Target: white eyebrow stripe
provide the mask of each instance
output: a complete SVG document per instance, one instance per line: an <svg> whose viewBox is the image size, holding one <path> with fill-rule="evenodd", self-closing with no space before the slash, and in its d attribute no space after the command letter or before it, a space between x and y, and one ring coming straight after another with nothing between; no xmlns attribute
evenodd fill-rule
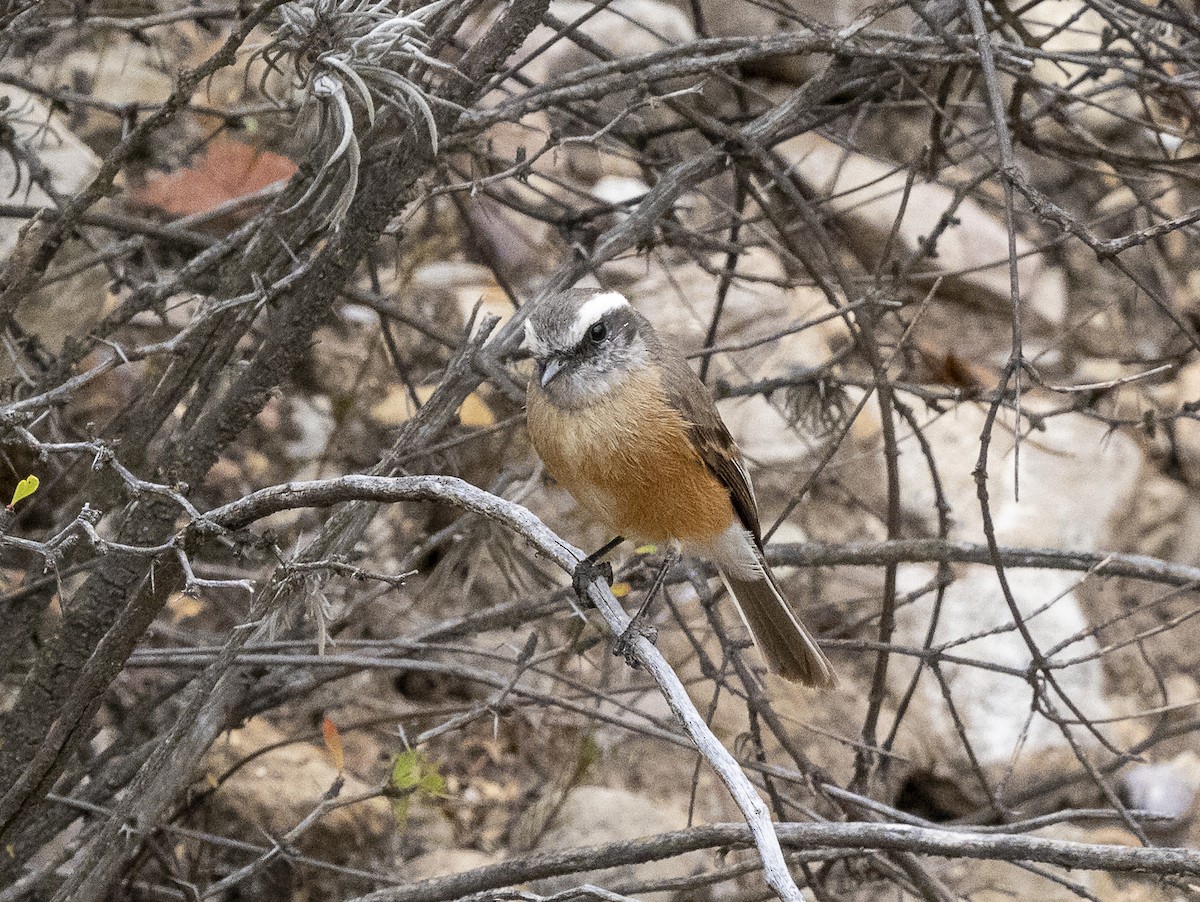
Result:
<svg viewBox="0 0 1200 902"><path fill-rule="evenodd" d="M616 309L629 306L629 300L619 292L611 291L598 293L592 297L580 307L569 333L569 341L573 346L582 340L587 330L606 314Z"/></svg>

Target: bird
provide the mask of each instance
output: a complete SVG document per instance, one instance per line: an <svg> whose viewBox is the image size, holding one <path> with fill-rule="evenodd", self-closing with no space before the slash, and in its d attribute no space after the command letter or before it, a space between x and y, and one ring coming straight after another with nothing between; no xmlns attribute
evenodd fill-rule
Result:
<svg viewBox="0 0 1200 902"><path fill-rule="evenodd" d="M705 558L715 565L770 670L791 681L823 689L838 685L832 664L790 606L765 558L757 503L744 460L706 387L679 352L660 337L650 323L621 292L573 287L534 301L524 323L524 344L536 364L527 389L526 414L530 438L551 477L574 497L584 513L617 536L597 554L604 554L624 538L671 548L674 552ZM579 563L582 568L593 562L594 555Z"/></svg>

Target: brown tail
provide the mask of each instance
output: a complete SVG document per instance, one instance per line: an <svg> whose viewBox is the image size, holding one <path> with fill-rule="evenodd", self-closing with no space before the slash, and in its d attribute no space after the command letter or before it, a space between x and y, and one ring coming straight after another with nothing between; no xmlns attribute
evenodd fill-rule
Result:
<svg viewBox="0 0 1200 902"><path fill-rule="evenodd" d="M771 670L789 680L813 687L830 688L837 686L838 680L831 664L808 631L792 611L767 565L763 562L764 579L745 580L722 573L722 577L757 645Z"/></svg>

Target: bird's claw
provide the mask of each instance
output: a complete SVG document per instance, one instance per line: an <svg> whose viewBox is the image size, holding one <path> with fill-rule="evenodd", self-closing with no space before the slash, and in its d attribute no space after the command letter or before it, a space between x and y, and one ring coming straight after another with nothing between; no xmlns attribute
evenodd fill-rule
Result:
<svg viewBox="0 0 1200 902"><path fill-rule="evenodd" d="M611 587L614 578L612 564L606 561L596 562L585 559L577 563L572 574L572 587L577 597L582 601L587 602L587 589L598 578L603 578L607 585Z"/></svg>

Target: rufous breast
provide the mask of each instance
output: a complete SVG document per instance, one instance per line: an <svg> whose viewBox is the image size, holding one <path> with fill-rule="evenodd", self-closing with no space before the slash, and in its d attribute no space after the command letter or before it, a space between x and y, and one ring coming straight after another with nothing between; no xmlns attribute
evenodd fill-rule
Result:
<svg viewBox="0 0 1200 902"><path fill-rule="evenodd" d="M632 375L598 402L575 410L556 407L535 380L529 390L527 415L531 438L550 474L574 496L587 513L615 532L632 539L649 542L706 540L724 532L735 518L728 491L703 462L688 437L688 425L677 410L668 403L654 369Z"/></svg>

